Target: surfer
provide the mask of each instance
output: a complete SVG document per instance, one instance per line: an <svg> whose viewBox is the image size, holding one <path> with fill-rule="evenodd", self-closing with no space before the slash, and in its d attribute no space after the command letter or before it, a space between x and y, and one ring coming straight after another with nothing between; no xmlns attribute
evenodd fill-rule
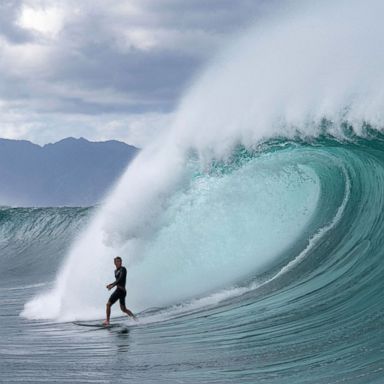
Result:
<svg viewBox="0 0 384 384"><path fill-rule="evenodd" d="M136 319L135 315L128 309L127 309L125 305L126 289L125 290L127 272L126 268L122 266L122 258L118 256L114 258L114 262L116 269L114 272L116 281L105 286L109 290L116 286L116 290L112 294L109 299L106 305L106 320L102 323L105 325L110 325L110 320L111 306L119 299L121 310L129 316Z"/></svg>

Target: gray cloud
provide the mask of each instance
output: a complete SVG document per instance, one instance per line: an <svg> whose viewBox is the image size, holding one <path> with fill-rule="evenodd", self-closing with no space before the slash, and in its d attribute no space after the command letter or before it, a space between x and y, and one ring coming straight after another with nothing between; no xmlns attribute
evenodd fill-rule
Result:
<svg viewBox="0 0 384 384"><path fill-rule="evenodd" d="M168 115L172 113L184 89L214 52L224 45L229 36L268 12L274 2L263 0L256 1L246 0L197 0L185 2L177 0L130 0L115 2L111 0L99 0L78 2L71 0L64 2L52 0L3 0L0 6L0 119L0 136L27 138L36 137L37 132L44 137L58 137L73 135L76 117L80 125L85 122L78 116L89 116L87 122L88 136L100 135L100 126L96 125L92 117L109 115L117 127L126 122L128 132L133 121L129 116L148 115L153 127L153 115ZM64 116L71 120L66 134L62 123L58 129L58 120ZM166 119L159 118L159 124L163 124ZM14 116L14 129L12 132L12 116ZM44 129L49 130L50 134L43 134ZM116 123L120 116L121 123Z"/></svg>
<svg viewBox="0 0 384 384"><path fill-rule="evenodd" d="M0 34L5 38L11 43L17 44L27 42L31 40L32 38L29 32L23 29L16 25L16 21L19 15L20 7L21 9L22 0L3 0L0 4Z"/></svg>

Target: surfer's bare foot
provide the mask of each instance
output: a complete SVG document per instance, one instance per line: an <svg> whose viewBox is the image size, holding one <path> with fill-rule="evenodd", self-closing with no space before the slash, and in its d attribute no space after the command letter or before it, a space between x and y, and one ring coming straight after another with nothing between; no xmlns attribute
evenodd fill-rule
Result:
<svg viewBox="0 0 384 384"><path fill-rule="evenodd" d="M109 326L110 324L111 323L107 320L106 319L103 323L104 326Z"/></svg>

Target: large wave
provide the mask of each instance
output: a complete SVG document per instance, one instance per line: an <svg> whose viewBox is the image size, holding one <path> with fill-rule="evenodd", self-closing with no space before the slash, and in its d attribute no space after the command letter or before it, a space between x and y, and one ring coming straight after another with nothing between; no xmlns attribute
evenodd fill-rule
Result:
<svg viewBox="0 0 384 384"><path fill-rule="evenodd" d="M67 319L101 316L104 300L102 288L110 281L113 256L120 254L128 268L129 305L135 310L175 303L205 295L215 290L264 279L262 274L268 271L267 281L280 271L285 271L292 261L316 243L317 239L337 224L349 199L349 189L359 178L352 178L349 162L352 152L337 149L335 138L348 142L356 134L364 136L370 126L379 129L383 118L383 75L384 53L380 50L384 37L380 18L384 5L378 1L340 1L335 4L330 2L298 8L249 30L218 57L196 81L181 102L173 126L133 161L91 224L72 246L64 265L59 271L54 289L26 303L23 315L32 318L54 318ZM314 138L322 135L333 136L330 146Z"/></svg>

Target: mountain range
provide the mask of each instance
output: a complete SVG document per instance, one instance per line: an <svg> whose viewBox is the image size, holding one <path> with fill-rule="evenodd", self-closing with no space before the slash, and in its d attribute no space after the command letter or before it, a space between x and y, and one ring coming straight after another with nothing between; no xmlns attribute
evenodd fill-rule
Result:
<svg viewBox="0 0 384 384"><path fill-rule="evenodd" d="M114 140L102 142L91 142L85 139L66 138L56 143L40 146L24 140L16 140L0 139L0 205L25 207L78 206L90 206L100 203L103 197L117 180L129 163L140 150L136 147Z"/></svg>

